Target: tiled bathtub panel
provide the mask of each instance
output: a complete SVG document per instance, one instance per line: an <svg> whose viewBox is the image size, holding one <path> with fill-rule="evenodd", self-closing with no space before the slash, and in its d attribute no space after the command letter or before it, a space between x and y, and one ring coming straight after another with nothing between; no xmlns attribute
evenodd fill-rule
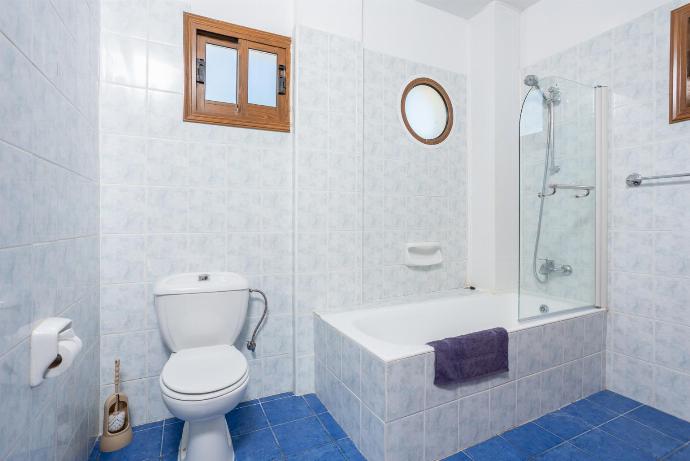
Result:
<svg viewBox="0 0 690 461"><path fill-rule="evenodd" d="M327 345L326 350L326 355L325 360L327 368L333 372L337 378L341 376L342 337L342 335L334 328L327 324L325 328L325 340Z"/></svg>
<svg viewBox="0 0 690 461"><path fill-rule="evenodd" d="M425 386L426 382L425 369L426 354L395 361L387 364L386 369L386 416L385 421L391 421L424 410Z"/></svg>
<svg viewBox="0 0 690 461"><path fill-rule="evenodd" d="M493 434L491 427L490 398L490 392L487 391L478 393L459 399L459 417L458 424L459 448L462 449L474 445L490 438Z"/></svg>
<svg viewBox="0 0 690 461"><path fill-rule="evenodd" d="M391 422L385 425L385 457L386 461L418 461L424 459L424 413L420 412Z"/></svg>
<svg viewBox="0 0 690 461"><path fill-rule="evenodd" d="M459 450L458 439L458 419L459 405L458 401L453 401L428 410L424 412L424 426L425 436L424 459L429 461L442 459L455 453Z"/></svg>
<svg viewBox="0 0 690 461"><path fill-rule="evenodd" d="M358 447L368 461L385 461L385 425L382 420L377 417L370 409L363 404L361 414L361 438Z"/></svg>
<svg viewBox="0 0 690 461"><path fill-rule="evenodd" d="M508 430L516 425L516 396L517 386L515 380L508 383L491 389L490 397L491 419L491 430L494 435Z"/></svg>
<svg viewBox="0 0 690 461"><path fill-rule="evenodd" d="M361 357L361 399L379 419L384 420L386 412L385 378L386 372L386 364L382 361L366 350L362 350Z"/></svg>
<svg viewBox="0 0 690 461"><path fill-rule="evenodd" d="M341 379L346 386L357 396L361 395L361 348L357 343L346 337L343 337L342 342L341 369Z"/></svg>
<svg viewBox="0 0 690 461"><path fill-rule="evenodd" d="M597 313L589 316L560 322L554 331L563 332L564 339L553 357L563 356L555 367L545 368L542 361L538 370L518 380L517 368L520 358L517 334L510 334L510 372L482 378L443 390L433 384L434 352L386 363L318 318L315 322L315 344L324 349L316 354L316 391L336 419L369 460L395 461L410 456L431 460L455 446L455 439L444 437L441 445L429 432L434 423L443 423L445 431L457 434L457 447L463 448L483 441L520 423L535 419L550 411L602 389L604 372L603 341L595 340L593 345L600 348L597 353L565 362L565 349L576 344L576 338L584 338L584 324L596 324L601 314ZM548 347L549 343L544 341L544 326L522 331L538 330L538 334L525 334L522 338L533 338L536 344ZM336 356L340 357L340 376L336 376L326 362ZM457 419L451 429L447 427L449 415L457 407ZM524 349L529 355L536 349L536 345L523 342Z"/></svg>
<svg viewBox="0 0 690 461"><path fill-rule="evenodd" d="M540 377L539 373L517 380L517 401L516 416L517 424L522 424L537 418L541 415L541 406Z"/></svg>
<svg viewBox="0 0 690 461"><path fill-rule="evenodd" d="M434 370L435 358L434 353L429 353L424 355L426 363L425 370L426 377L425 390L425 406L427 409L453 401L457 399L459 395L459 385L453 385L441 387L434 385L435 369Z"/></svg>

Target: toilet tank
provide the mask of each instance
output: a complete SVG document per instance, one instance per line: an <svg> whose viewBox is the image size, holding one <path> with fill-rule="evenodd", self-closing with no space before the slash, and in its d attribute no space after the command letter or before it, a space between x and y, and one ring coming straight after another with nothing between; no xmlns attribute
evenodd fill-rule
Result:
<svg viewBox="0 0 690 461"><path fill-rule="evenodd" d="M215 272L213 273L185 273L172 275L158 280L154 286L154 300L162 339L171 351L176 352L182 349L226 344L231 346L237 340L245 321L248 305L248 280L240 274L228 272Z"/></svg>

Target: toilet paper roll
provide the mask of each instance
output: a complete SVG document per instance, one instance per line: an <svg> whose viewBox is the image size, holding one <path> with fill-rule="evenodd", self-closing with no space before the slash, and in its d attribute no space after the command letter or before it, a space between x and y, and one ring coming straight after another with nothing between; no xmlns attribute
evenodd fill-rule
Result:
<svg viewBox="0 0 690 461"><path fill-rule="evenodd" d="M55 377L60 375L70 368L76 357L82 349L82 341L77 337L75 336L69 339L61 340L58 343L58 353L62 359L59 365L54 368L48 369L44 377Z"/></svg>

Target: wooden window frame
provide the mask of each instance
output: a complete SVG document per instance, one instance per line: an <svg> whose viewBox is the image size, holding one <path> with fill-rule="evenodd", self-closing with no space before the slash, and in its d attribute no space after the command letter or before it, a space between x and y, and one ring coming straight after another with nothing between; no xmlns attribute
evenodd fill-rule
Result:
<svg viewBox="0 0 690 461"><path fill-rule="evenodd" d="M674 123L690 120L690 99L688 96L688 67L690 64L688 61L688 54L690 51L690 3L671 11L670 38L670 54L669 105L669 123Z"/></svg>
<svg viewBox="0 0 690 461"><path fill-rule="evenodd" d="M441 143L447 139L451 132L454 123L453 114L453 107L449 96L441 84L430 78L416 78L407 84L403 91L401 99L401 112L403 122L408 132L418 141L427 145L436 145ZM409 92L414 88L421 85L431 86L442 98L446 107L447 117L446 125L443 131L438 137L431 139L427 139L422 137L414 131L409 123L406 112L406 99Z"/></svg>
<svg viewBox="0 0 690 461"><path fill-rule="evenodd" d="M241 26L185 12L183 17L184 25L184 63L185 67L184 104L183 121L276 131L289 132L291 127L290 116L290 76L291 38ZM197 83L197 57L205 56L205 43L214 44L237 49L238 62L237 85L237 104L232 104L205 100L205 88L203 83ZM276 93L276 108L248 103L248 58L250 49L277 54L277 66L285 65L285 94Z"/></svg>

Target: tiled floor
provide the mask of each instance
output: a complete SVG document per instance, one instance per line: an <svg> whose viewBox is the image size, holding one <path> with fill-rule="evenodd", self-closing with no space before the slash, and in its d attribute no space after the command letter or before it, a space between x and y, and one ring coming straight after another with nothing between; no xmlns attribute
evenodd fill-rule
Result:
<svg viewBox="0 0 690 461"><path fill-rule="evenodd" d="M366 461L351 441L315 395L296 396L288 393L242 403L226 416L231 433L237 461L270 461L274 460L325 461ZM95 447L89 460L146 461L160 460L176 461L183 422L176 419L135 427L133 442L125 449L111 453L102 453Z"/></svg>
<svg viewBox="0 0 690 461"><path fill-rule="evenodd" d="M443 461L511 461L534 460L563 461L640 461L651 460L690 461L690 423L609 391L603 391L453 455ZM271 397L244 403L227 415L235 449L237 461L259 461L282 460L321 461L365 460L315 395L297 396L288 393ZM132 444L120 452L98 455L98 449L94 450L91 459L141 461L158 460L173 461L177 459L177 451L182 424L178 419L138 427Z"/></svg>

